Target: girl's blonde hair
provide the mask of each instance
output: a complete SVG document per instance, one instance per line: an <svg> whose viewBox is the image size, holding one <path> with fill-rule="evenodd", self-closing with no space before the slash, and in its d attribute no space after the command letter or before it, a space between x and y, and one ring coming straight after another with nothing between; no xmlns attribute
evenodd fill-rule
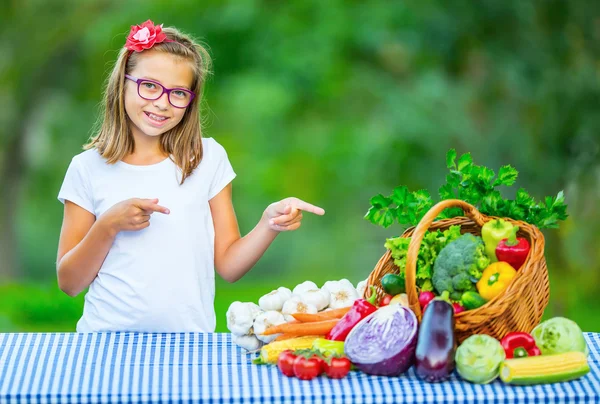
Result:
<svg viewBox="0 0 600 404"><path fill-rule="evenodd" d="M200 163L203 155L202 142L202 131L200 117L200 108L205 80L210 73L211 61L208 51L189 36L172 27L162 29L168 39L177 42L163 42L155 44L151 49L181 57L190 61L194 76L191 89L196 95L186 110L182 119L176 126L160 136L160 148L162 152L173 156L174 163L182 170L181 185ZM127 49L123 48L107 81L103 98L102 113L98 121L99 128L87 144L83 146L84 150L96 148L109 164L115 163L134 151L134 140L129 126L125 108L124 97L125 75L130 73L135 67L139 59L137 52L130 53Z"/></svg>

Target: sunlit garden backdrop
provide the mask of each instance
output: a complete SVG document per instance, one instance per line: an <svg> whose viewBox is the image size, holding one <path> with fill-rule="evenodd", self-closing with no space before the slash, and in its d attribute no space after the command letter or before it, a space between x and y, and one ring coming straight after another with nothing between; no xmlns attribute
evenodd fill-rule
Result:
<svg viewBox="0 0 600 404"><path fill-rule="evenodd" d="M224 146L238 175L233 184L234 203L243 235L253 229L267 204L292 195L325 208L323 218L306 214L301 230L280 235L252 271L234 285L217 280L217 331L225 331L225 312L232 300L253 301L278 286L292 287L308 279L319 284L344 277L355 283L366 278L384 252L384 240L402 233L400 225L383 228L364 220L372 197L380 193L388 196L396 185L405 185L412 190L425 189L435 195L446 179L446 151L470 152L475 162L496 170L509 163L520 172L510 199L521 186L538 200L564 190L570 216L558 229L544 230L552 296L544 317L562 315L577 321L584 330L600 332L600 140L600 1L450 1L265 1L199 2L39 1L10 1L2 9L0 55L0 331L73 331L82 309L83 294L71 299L57 289L55 264L63 207L56 197L69 162L87 140L97 116L103 83L131 25L148 20L182 29L209 44L215 71L208 84L203 109L206 137L213 137Z"/></svg>

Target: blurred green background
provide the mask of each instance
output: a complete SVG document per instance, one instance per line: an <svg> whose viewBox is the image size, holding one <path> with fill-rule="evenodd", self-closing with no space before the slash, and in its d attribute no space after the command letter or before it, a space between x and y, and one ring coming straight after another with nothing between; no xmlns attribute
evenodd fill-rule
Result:
<svg viewBox="0 0 600 404"><path fill-rule="evenodd" d="M205 136L213 137L225 147L238 176L234 182L234 203L243 235L254 227L268 204L291 195L325 208L325 217L306 215L301 230L280 235L251 272L235 284L217 280L217 331L226 331L225 311L233 300L253 301L280 285L290 287L309 279L321 285L328 280L346 278L355 283L366 278L384 252L384 239L402 234L398 224L383 230L364 219L371 197L402 184L413 190L425 188L435 195L445 180L445 153L451 148L471 153L475 162L495 169L509 163L519 170L517 184L539 199L564 189L571 217L557 230L544 230L552 296L544 317L565 316L577 321L584 330L600 332L600 213L600 2L595 0L503 1L317 1L234 1L125 2L121 1L9 1L1 16L0 67L0 331L73 331L82 309L83 295L70 299L57 288L55 263L63 207L56 197L71 157L80 152L96 120L103 84L131 25L148 19L184 30L209 44L215 71L208 84L204 104Z"/></svg>

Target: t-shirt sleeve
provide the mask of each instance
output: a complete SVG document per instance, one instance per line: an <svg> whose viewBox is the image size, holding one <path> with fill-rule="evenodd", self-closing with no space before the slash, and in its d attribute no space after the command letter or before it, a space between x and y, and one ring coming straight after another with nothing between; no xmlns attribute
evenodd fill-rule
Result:
<svg viewBox="0 0 600 404"><path fill-rule="evenodd" d="M69 200L93 214L95 214L94 206L90 182L86 172L79 159L73 158L68 168L60 190L58 196L59 201L64 204L65 200Z"/></svg>
<svg viewBox="0 0 600 404"><path fill-rule="evenodd" d="M213 144L211 148L211 152L213 155L211 159L213 162L214 172L209 191L209 200L216 196L220 191L236 177L236 175L228 158L227 152L222 145L221 145L213 139Z"/></svg>

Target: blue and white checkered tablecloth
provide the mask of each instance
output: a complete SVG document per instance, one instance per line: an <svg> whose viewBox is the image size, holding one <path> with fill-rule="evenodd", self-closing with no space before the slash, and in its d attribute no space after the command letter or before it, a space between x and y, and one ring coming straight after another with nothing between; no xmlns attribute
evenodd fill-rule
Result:
<svg viewBox="0 0 600 404"><path fill-rule="evenodd" d="M583 378L572 382L522 387L507 386L498 380L488 385L476 385L462 381L454 374L449 382L430 384L418 380L412 369L400 377L375 377L353 371L345 379L335 380L322 376L312 381L303 381L282 376L276 367L271 365L253 365L250 360L256 355L249 355L232 343L229 334L184 334L109 333L89 334L65 333L17 333L13 334L0 334L0 403L25 402L212 402L235 403L239 402L340 403L402 403L454 403L575 402L600 403L600 334L586 333L586 338L591 352L589 358L591 372Z"/></svg>

